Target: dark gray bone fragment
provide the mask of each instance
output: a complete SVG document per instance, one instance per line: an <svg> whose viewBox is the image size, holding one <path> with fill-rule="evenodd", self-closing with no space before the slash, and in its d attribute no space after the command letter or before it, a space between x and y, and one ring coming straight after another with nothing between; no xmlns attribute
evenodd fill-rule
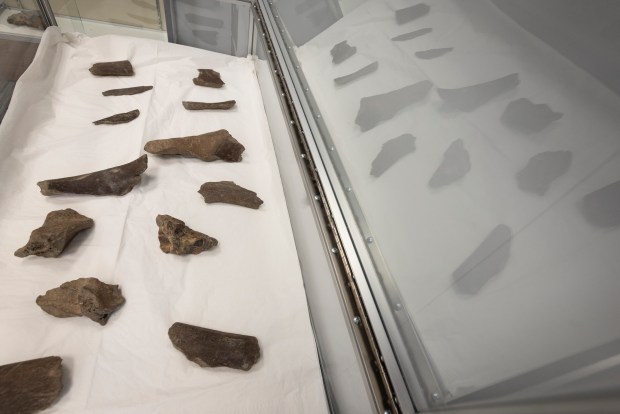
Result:
<svg viewBox="0 0 620 414"><path fill-rule="evenodd" d="M426 80L386 93L362 98L360 102L360 107L355 122L364 131L370 130L381 122L388 120L394 117L400 110L421 100L427 95L432 86L431 82Z"/></svg>
<svg viewBox="0 0 620 414"><path fill-rule="evenodd" d="M25 26L41 30L45 30L45 26L42 18L40 13L36 11L23 11L12 15L7 18L7 22L19 26Z"/></svg>
<svg viewBox="0 0 620 414"><path fill-rule="evenodd" d="M42 226L32 231L29 240L26 245L19 249L14 254L18 257L25 257L31 255L35 255L45 257L58 257L64 249L79 232L94 226L94 222L92 219L82 215L71 209L66 209L62 210L58 210L48 213Z"/></svg>
<svg viewBox="0 0 620 414"><path fill-rule="evenodd" d="M63 387L62 382L62 359L57 356L46 357L4 365L0 366L0 414L32 414L47 409L57 400Z"/></svg>
<svg viewBox="0 0 620 414"><path fill-rule="evenodd" d="M137 86L139 87L134 87L108 90L101 93L104 96L114 96L133 95L142 93L149 90L153 89L153 86Z"/></svg>
<svg viewBox="0 0 620 414"><path fill-rule="evenodd" d="M394 41L404 41L413 39L424 35L432 32L432 28L425 28L417 30L411 32L405 33L392 38L391 40Z"/></svg>
<svg viewBox="0 0 620 414"><path fill-rule="evenodd" d="M464 176L470 171L471 167L470 159L468 151L466 150L462 139L457 139L451 144L445 152L441 163L429 181L429 187L436 188L451 184Z"/></svg>
<svg viewBox="0 0 620 414"><path fill-rule="evenodd" d="M338 64L342 62L356 53L356 47L349 46L346 40L337 44L332 48L330 52L332 56L332 61L334 64Z"/></svg>
<svg viewBox="0 0 620 414"><path fill-rule="evenodd" d="M42 195L75 194L102 195L116 195L121 196L126 194L132 190L134 186L141 182L141 175L146 169L148 165L147 155L146 154L133 161L123 165L81 175L63 178L41 181L36 184L40 187Z"/></svg>
<svg viewBox="0 0 620 414"><path fill-rule="evenodd" d="M211 103L203 102L199 102L183 101L182 103L185 109L190 110L226 110L231 108L235 106L236 102L235 100L228 100L230 101L216 102Z"/></svg>
<svg viewBox="0 0 620 414"><path fill-rule="evenodd" d="M206 44L214 46L218 44L218 32L214 30L193 29L192 32L195 37ZM200 85L203 86L208 86L206 85ZM212 86L215 87L220 87L218 86Z"/></svg>
<svg viewBox="0 0 620 414"><path fill-rule="evenodd" d="M615 182L590 193L583 198L583 207L582 211L588 222L598 227L614 227L620 225L620 181Z"/></svg>
<svg viewBox="0 0 620 414"><path fill-rule="evenodd" d="M520 171L516 175L518 186L521 190L534 193L543 196L547 191L552 181L559 177L568 171L572 161L572 153L569 151L547 151L535 155L530 158L526 166Z"/></svg>
<svg viewBox="0 0 620 414"><path fill-rule="evenodd" d="M381 150L375 159L373 160L370 174L376 177L380 176L392 166L406 155L415 151L415 138L410 134L403 134L390 140L383 144Z"/></svg>
<svg viewBox="0 0 620 414"><path fill-rule="evenodd" d="M224 84L218 71L210 69L198 69L199 75L198 77L193 79L193 83L196 85L201 86L217 88L221 88Z"/></svg>
<svg viewBox="0 0 620 414"><path fill-rule="evenodd" d="M438 88L437 91L440 97L449 105L462 111L469 112L474 110L496 97L516 87L520 83L518 73L514 73L509 75L490 81L466 87L451 89L446 89Z"/></svg>
<svg viewBox="0 0 620 414"><path fill-rule="evenodd" d="M427 15L430 11L430 6L424 3L420 3L406 8L400 9L395 12L397 24L401 25L412 21Z"/></svg>
<svg viewBox="0 0 620 414"><path fill-rule="evenodd" d="M257 195L257 193L237 185L231 181L221 181L219 182L207 182L203 184L198 192L203 196L206 203L228 203L250 208L257 209L264 203Z"/></svg>
<svg viewBox="0 0 620 414"><path fill-rule="evenodd" d="M562 113L552 111L548 105L544 104L535 104L526 98L520 98L509 103L501 117L501 122L508 127L527 134L536 133L541 131L555 121L563 117Z"/></svg>
<svg viewBox="0 0 620 414"><path fill-rule="evenodd" d="M112 116L101 119L93 122L93 124L98 125L104 124L109 125L113 125L118 124L127 123L137 118L141 112L137 109L124 113L117 114Z"/></svg>
<svg viewBox="0 0 620 414"><path fill-rule="evenodd" d="M260 359L260 347L256 337L219 331L181 323L176 321L170 328L168 332L169 337L174 347L185 355L187 359L203 367L226 367L248 371Z"/></svg>
<svg viewBox="0 0 620 414"><path fill-rule="evenodd" d="M95 63L89 70L93 75L100 76L130 76L134 75L133 68L131 64L128 60L108 62Z"/></svg>
<svg viewBox="0 0 620 414"><path fill-rule="evenodd" d="M158 236L160 243L160 249L165 253L171 253L179 255L193 254L195 255L217 246L218 242L216 239L191 229L186 226L184 222L169 215L157 215L156 222L159 228Z"/></svg>
<svg viewBox="0 0 620 414"><path fill-rule="evenodd" d="M199 26L214 27L212 28L220 29L224 27L224 21L220 19L209 17L198 15L194 13L185 13L185 17L188 23Z"/></svg>
<svg viewBox="0 0 620 414"><path fill-rule="evenodd" d="M242 154L245 149L245 147L229 134L228 130L220 130L195 136L184 137L180 138L172 138L148 141L144 148L147 152L159 155L181 155L181 156L198 158L204 161L210 161L221 160L229 162L239 162L242 158Z"/></svg>
<svg viewBox="0 0 620 414"><path fill-rule="evenodd" d="M340 77L334 79L334 82L338 85L344 85L358 79L359 78L372 73L377 70L378 66L378 62L374 62L348 75Z"/></svg>
<svg viewBox="0 0 620 414"><path fill-rule="evenodd" d="M417 58L429 60L427 59L433 59L444 55L452 51L454 48L450 47L448 48L439 48L422 51L415 52L415 55Z"/></svg>
<svg viewBox="0 0 620 414"><path fill-rule="evenodd" d="M459 293L472 295L478 293L487 282L493 277L501 272L505 267L509 258L512 237L510 227L500 224L494 228L491 232L466 260L453 272L453 279L455 282L455 288Z"/></svg>
<svg viewBox="0 0 620 414"><path fill-rule="evenodd" d="M44 311L53 316L61 318L84 316L101 325L106 325L112 313L122 306L126 302L118 286L104 283L96 278L91 277L89 278L81 278L71 281L63 283L60 287L49 290L43 295L38 296L36 300L37 305Z"/></svg>

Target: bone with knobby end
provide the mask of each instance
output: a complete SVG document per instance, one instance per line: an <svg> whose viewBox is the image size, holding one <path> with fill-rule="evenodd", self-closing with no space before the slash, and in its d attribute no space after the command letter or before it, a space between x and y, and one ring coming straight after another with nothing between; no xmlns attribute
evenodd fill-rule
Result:
<svg viewBox="0 0 620 414"><path fill-rule="evenodd" d="M165 253L171 253L179 255L193 254L195 255L212 248L218 245L218 241L214 238L194 230L185 225L183 221L168 215L157 215L156 222L159 228L158 236L160 243L160 249Z"/></svg>
<svg viewBox="0 0 620 414"><path fill-rule="evenodd" d="M130 76L134 75L134 71L131 64L127 59L122 61L102 62L93 64L93 65L89 70L93 75L100 76Z"/></svg>
<svg viewBox="0 0 620 414"><path fill-rule="evenodd" d="M187 157L192 157L207 161L223 160L229 162L237 162L241 161L243 152L246 148L230 135L227 130L220 130L199 135L177 138L171 138L148 141L143 149L150 153L160 155L179 155Z"/></svg>
<svg viewBox="0 0 620 414"><path fill-rule="evenodd" d="M219 72L211 69L198 69L199 72L199 76L193 79L194 84L199 86L203 86L217 88L221 88L225 84L222 80Z"/></svg>
<svg viewBox="0 0 620 414"><path fill-rule="evenodd" d="M256 192L246 189L238 185L231 181L222 181L218 182L207 182L203 184L198 192L203 196L206 203L224 203L233 204L254 209L258 209L264 202L257 196Z"/></svg>

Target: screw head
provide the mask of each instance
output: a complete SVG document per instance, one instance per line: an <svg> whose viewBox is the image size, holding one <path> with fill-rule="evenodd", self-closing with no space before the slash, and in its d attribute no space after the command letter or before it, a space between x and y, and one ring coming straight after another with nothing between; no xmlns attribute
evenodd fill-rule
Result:
<svg viewBox="0 0 620 414"><path fill-rule="evenodd" d="M395 306L396 310L402 310L402 304L400 303L396 303Z"/></svg>
<svg viewBox="0 0 620 414"><path fill-rule="evenodd" d="M352 190L352 188L350 187L346 187L346 191L349 192L353 191Z"/></svg>
<svg viewBox="0 0 620 414"><path fill-rule="evenodd" d="M301 158L306 158L306 154L301 154L301 156L300 154Z"/></svg>
<svg viewBox="0 0 620 414"><path fill-rule="evenodd" d="M331 252L335 254L336 252L337 254L338 250L336 247L332 247L331 250Z"/></svg>
<svg viewBox="0 0 620 414"><path fill-rule="evenodd" d="M294 123L293 119L292 121L291 119L290 124L293 125Z"/></svg>
<svg viewBox="0 0 620 414"><path fill-rule="evenodd" d="M361 323L361 318L359 316L355 316L353 319L353 321L356 325L360 325Z"/></svg>
<svg viewBox="0 0 620 414"><path fill-rule="evenodd" d="M319 114L318 113L317 118L321 118L321 115Z"/></svg>
<svg viewBox="0 0 620 414"><path fill-rule="evenodd" d="M331 151L335 151L335 147L333 146L331 146L330 149Z"/></svg>
<svg viewBox="0 0 620 414"><path fill-rule="evenodd" d="M387 409L384 411L384 414L391 414L391 410Z"/></svg>
<svg viewBox="0 0 620 414"><path fill-rule="evenodd" d="M316 201L320 200L320 196L318 195L314 195L314 200L318 200Z"/></svg>
<svg viewBox="0 0 620 414"><path fill-rule="evenodd" d="M374 238L369 236L369 237L366 238L367 243L371 244L372 243L374 242Z"/></svg>
<svg viewBox="0 0 620 414"><path fill-rule="evenodd" d="M439 401L440 397L439 393L436 393L436 392L431 395L432 400L436 402Z"/></svg>

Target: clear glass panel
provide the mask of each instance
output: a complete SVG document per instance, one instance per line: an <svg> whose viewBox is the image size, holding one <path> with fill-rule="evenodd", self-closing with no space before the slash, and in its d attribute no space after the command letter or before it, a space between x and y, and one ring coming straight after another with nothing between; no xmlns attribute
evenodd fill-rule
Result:
<svg viewBox="0 0 620 414"><path fill-rule="evenodd" d="M36 4L26 4L26 2L21 0L0 0L0 35L11 36L23 36L40 37L45 27L41 14Z"/></svg>
<svg viewBox="0 0 620 414"><path fill-rule="evenodd" d="M391 308L401 324L400 331L390 333L407 339L417 331L442 390L429 405L499 399L515 399L620 391L620 254L620 66L620 2L601 0L435 0L422 3L414 0L350 0L344 1L272 0L273 13L290 47L291 56L306 82L326 139L336 147L331 156L347 193L359 226L372 243L367 244L383 283ZM422 352L411 342L410 354Z"/></svg>

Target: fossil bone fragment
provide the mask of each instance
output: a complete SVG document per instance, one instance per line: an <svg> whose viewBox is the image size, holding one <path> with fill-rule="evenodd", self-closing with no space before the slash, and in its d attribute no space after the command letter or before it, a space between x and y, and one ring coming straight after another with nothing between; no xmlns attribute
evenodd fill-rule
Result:
<svg viewBox="0 0 620 414"><path fill-rule="evenodd" d="M440 97L448 104L462 111L469 112L474 110L496 97L516 87L520 83L518 73L514 73L509 75L493 80L475 85L453 89L448 89L438 88L437 91Z"/></svg>
<svg viewBox="0 0 620 414"><path fill-rule="evenodd" d="M208 27L212 27L218 29L222 29L224 26L224 21L220 19L203 16L193 13L186 13L185 16L187 22L192 24L196 26Z"/></svg>
<svg viewBox="0 0 620 414"><path fill-rule="evenodd" d="M405 41L413 39L424 35L432 32L432 28L425 28L417 30L411 32L405 33L392 38L391 40L394 41Z"/></svg>
<svg viewBox="0 0 620 414"><path fill-rule="evenodd" d="M555 121L563 117L563 113L555 112L546 104L535 104L526 98L520 98L509 103L501 117L501 122L505 125L511 128L526 134L536 133L541 131Z"/></svg>
<svg viewBox="0 0 620 414"><path fill-rule="evenodd" d="M332 56L332 61L334 64L338 64L342 62L350 57L356 53L356 47L349 46L346 40L337 44L332 48L330 52Z"/></svg>
<svg viewBox="0 0 620 414"><path fill-rule="evenodd" d="M199 73L198 77L193 79L194 85L216 88L221 88L224 84L221 78L220 73L214 70L210 69L198 69Z"/></svg>
<svg viewBox="0 0 620 414"><path fill-rule="evenodd" d="M169 329L168 334L173 346L185 355L187 359L203 367L226 367L248 371L260 359L260 349L257 337L219 331L187 324L176 322Z"/></svg>
<svg viewBox="0 0 620 414"><path fill-rule="evenodd" d="M158 236L161 250L165 253L171 253L179 255L193 254L195 255L217 246L218 242L216 239L199 232L193 230L186 226L184 222L168 215L157 215L156 222L159 228Z"/></svg>
<svg viewBox="0 0 620 414"><path fill-rule="evenodd" d="M122 61L104 62L99 63L95 63L89 70L93 75L100 76L134 76L134 71L132 65L127 59Z"/></svg>
<svg viewBox="0 0 620 414"><path fill-rule="evenodd" d="M98 125L104 124L111 125L126 123L130 122L138 117L140 113L138 109L136 109L131 111L124 113L117 114L103 119L98 120L93 122L93 124Z"/></svg>
<svg viewBox="0 0 620 414"><path fill-rule="evenodd" d="M510 227L500 224L494 228L491 232L466 260L453 272L453 278L455 282L455 289L459 292L465 294L476 294L493 277L501 272L505 267L509 258L512 237Z"/></svg>
<svg viewBox="0 0 620 414"><path fill-rule="evenodd" d="M256 193L237 185L231 181L222 181L218 182L207 182L201 185L199 192L203 197L206 203L227 203L255 209L258 209L263 202L257 195Z"/></svg>
<svg viewBox="0 0 620 414"><path fill-rule="evenodd" d="M400 110L421 100L427 95L432 86L431 82L426 80L386 93L362 98L360 102L360 107L357 114L355 122L364 131L370 130L381 122L388 120L394 117Z"/></svg>
<svg viewBox="0 0 620 414"><path fill-rule="evenodd" d="M620 225L620 181L615 182L590 193L583 198L582 210L584 215L588 222L598 227L614 227Z"/></svg>
<svg viewBox="0 0 620 414"><path fill-rule="evenodd" d="M183 101L182 103L185 109L190 110L226 110L231 108L235 106L236 102L235 100L231 100L227 101L209 103L203 102L199 102Z"/></svg>
<svg viewBox="0 0 620 414"><path fill-rule="evenodd" d="M147 169L148 161L147 155L145 154L131 162L123 165L81 175L63 178L41 181L36 184L40 187L42 195L75 194L102 195L116 195L121 196L126 194L132 190L141 180L141 174Z"/></svg>
<svg viewBox="0 0 620 414"><path fill-rule="evenodd" d="M181 156L198 158L204 161L210 161L221 160L229 162L239 162L242 158L242 154L245 149L245 147L229 134L228 130L220 130L195 136L184 137L180 138L172 138L148 141L144 148L147 152L159 155L181 155Z"/></svg>
<svg viewBox="0 0 620 414"><path fill-rule="evenodd" d="M448 48L444 48L430 49L428 50L415 52L415 56L418 58L427 60L429 59L433 59L444 55L452 51L454 48L450 47Z"/></svg>
<svg viewBox="0 0 620 414"><path fill-rule="evenodd" d="M45 30L45 26L42 18L40 13L35 11L23 11L12 15L7 18L7 22L19 26L27 26L32 28L41 30Z"/></svg>
<svg viewBox="0 0 620 414"><path fill-rule="evenodd" d="M344 85L354 81L377 70L378 66L378 62L374 62L348 75L340 77L334 79L334 82L338 85Z"/></svg>
<svg viewBox="0 0 620 414"><path fill-rule="evenodd" d="M89 278L81 278L64 283L59 287L49 290L44 294L37 297L36 302L39 307L50 315L61 318L84 316L101 325L106 325L111 314L123 305L125 301L118 286L104 283L96 278L91 277Z"/></svg>
<svg viewBox="0 0 620 414"><path fill-rule="evenodd" d="M80 232L94 226L94 222L92 219L82 215L71 209L66 209L62 210L58 210L48 213L42 226L32 231L29 240L26 245L19 249L14 254L18 257L25 257L31 255L35 255L45 257L58 257L75 236Z"/></svg>
<svg viewBox="0 0 620 414"><path fill-rule="evenodd" d="M430 11L430 6L424 3L420 3L415 5L401 9L395 11L397 24L400 25L407 23L427 15Z"/></svg>
<svg viewBox="0 0 620 414"><path fill-rule="evenodd" d="M62 382L62 359L57 356L49 356L0 366L0 413L7 414L31 414L44 410L52 405L57 400L63 387Z"/></svg>
<svg viewBox="0 0 620 414"><path fill-rule="evenodd" d="M436 188L451 184L464 176L470 171L471 167L470 159L468 151L466 150L462 139L458 139L451 144L445 152L441 163L429 181L429 187Z"/></svg>
<svg viewBox="0 0 620 414"><path fill-rule="evenodd" d="M392 166L405 156L415 151L415 138L410 134L403 134L390 140L383 144L381 150L372 163L370 175L377 177L380 176Z"/></svg>
<svg viewBox="0 0 620 414"><path fill-rule="evenodd" d="M521 190L538 194L542 197L547 191L552 181L559 177L568 171L572 161L572 152L568 151L547 151L535 155L530 158L526 166L520 171L516 175L518 186Z"/></svg>
<svg viewBox="0 0 620 414"><path fill-rule="evenodd" d="M105 96L113 96L132 95L139 94L149 90L153 89L153 86L139 86L137 87L133 87L108 90L101 93Z"/></svg>

